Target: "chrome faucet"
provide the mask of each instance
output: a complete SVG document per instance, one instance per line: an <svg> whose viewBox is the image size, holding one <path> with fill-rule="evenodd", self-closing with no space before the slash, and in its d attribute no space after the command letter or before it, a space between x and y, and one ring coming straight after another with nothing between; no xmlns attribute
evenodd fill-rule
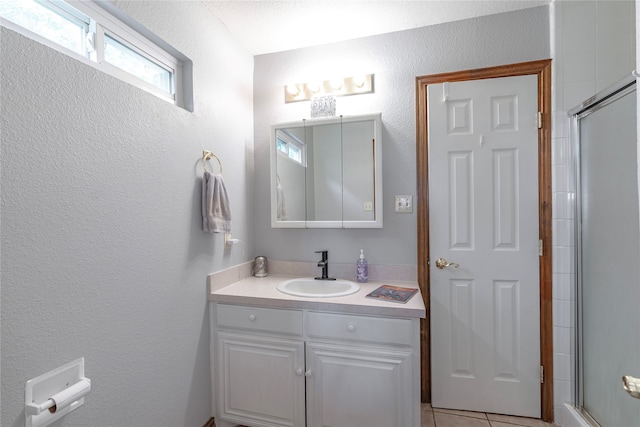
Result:
<svg viewBox="0 0 640 427"><path fill-rule="evenodd" d="M334 278L330 278L328 275L328 250L318 250L320 251L315 251L315 253L321 253L322 255L321 260L318 262L317 266L322 268L322 277L315 277L316 280L337 280Z"/></svg>

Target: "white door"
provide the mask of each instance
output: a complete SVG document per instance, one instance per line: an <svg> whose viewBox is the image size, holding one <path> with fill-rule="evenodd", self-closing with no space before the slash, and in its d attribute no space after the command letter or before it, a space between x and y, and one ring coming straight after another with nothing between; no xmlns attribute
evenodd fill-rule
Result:
<svg viewBox="0 0 640 427"><path fill-rule="evenodd" d="M541 406L540 369L538 171L537 75L522 76L430 85L428 89L430 297L432 381L432 406L438 407L535 417L540 417ZM438 257L452 265L436 267Z"/></svg>

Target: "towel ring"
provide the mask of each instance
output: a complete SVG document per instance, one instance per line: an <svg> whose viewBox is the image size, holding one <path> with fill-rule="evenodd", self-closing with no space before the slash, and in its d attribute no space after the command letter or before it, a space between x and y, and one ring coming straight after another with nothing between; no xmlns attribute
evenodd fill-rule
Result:
<svg viewBox="0 0 640 427"><path fill-rule="evenodd" d="M207 150L203 150L203 169L205 172L207 171L206 166L206 162L212 158L210 157L213 157L217 160L219 167L220 174L222 174L222 168L220 159L212 152Z"/></svg>

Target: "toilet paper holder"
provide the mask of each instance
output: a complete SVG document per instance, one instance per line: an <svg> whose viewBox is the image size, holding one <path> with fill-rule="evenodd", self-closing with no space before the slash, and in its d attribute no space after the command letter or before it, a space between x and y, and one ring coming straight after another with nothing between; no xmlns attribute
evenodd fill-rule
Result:
<svg viewBox="0 0 640 427"><path fill-rule="evenodd" d="M84 396L91 391L91 380L84 376L84 358L80 358L26 382L25 389L25 427L42 427L47 426L84 404Z"/></svg>

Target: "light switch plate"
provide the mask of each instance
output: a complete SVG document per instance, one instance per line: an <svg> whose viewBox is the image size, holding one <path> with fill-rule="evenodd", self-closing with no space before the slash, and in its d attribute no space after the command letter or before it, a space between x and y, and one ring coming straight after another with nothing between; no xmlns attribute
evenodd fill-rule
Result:
<svg viewBox="0 0 640 427"><path fill-rule="evenodd" d="M413 206L412 195L395 195L395 213L413 213Z"/></svg>

